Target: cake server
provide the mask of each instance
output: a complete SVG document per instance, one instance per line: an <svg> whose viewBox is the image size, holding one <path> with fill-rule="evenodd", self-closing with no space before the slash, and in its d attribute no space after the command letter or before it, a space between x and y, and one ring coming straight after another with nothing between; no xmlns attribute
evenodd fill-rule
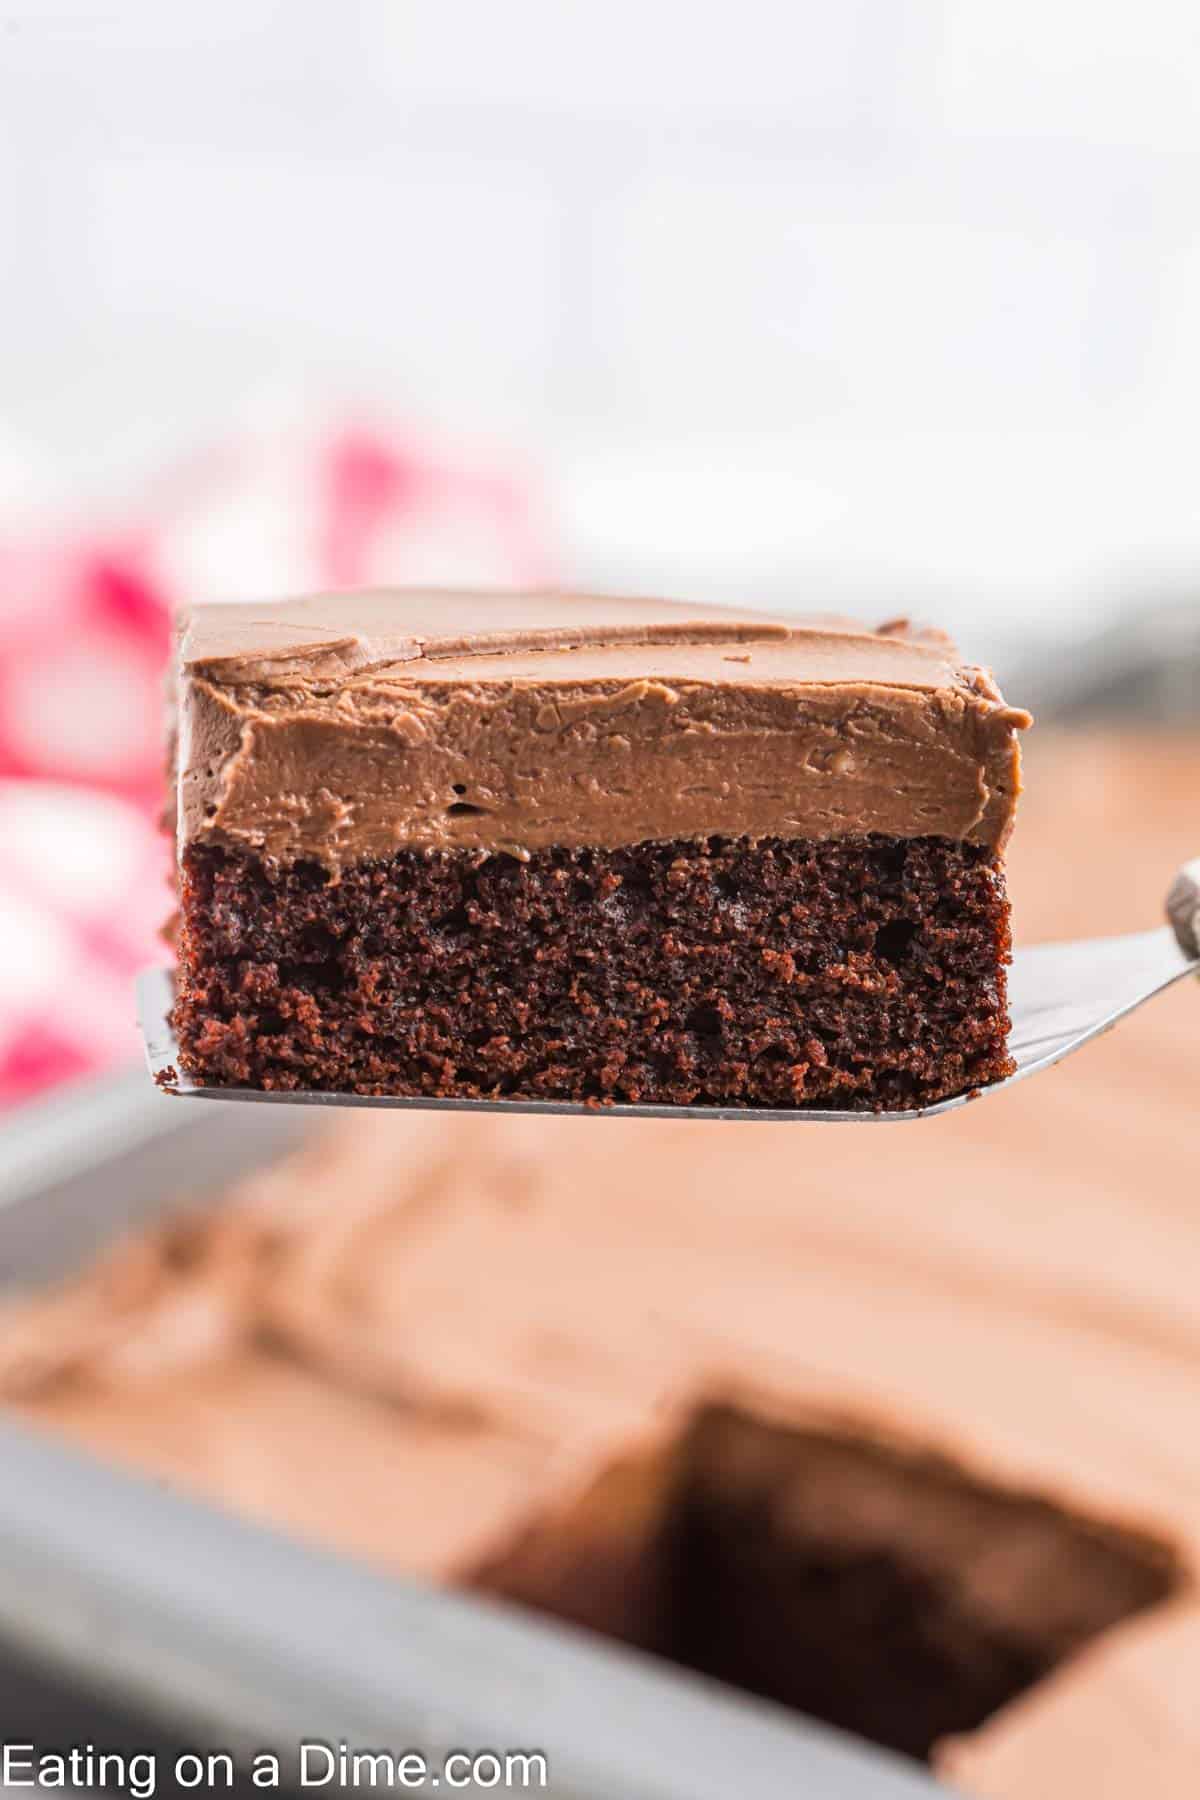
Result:
<svg viewBox="0 0 1200 1800"><path fill-rule="evenodd" d="M597 1118L644 1117L822 1123L884 1123L932 1117L989 1095L1052 1066L1111 1027L1136 1008L1187 975L1200 972L1200 861L1199 857L1181 868L1167 896L1168 925L1138 933L1021 948L1014 955L1008 979L1012 1027L1008 1046L1017 1068L1004 1081L921 1108L877 1113L845 1110L785 1109L707 1105L679 1106L625 1104L597 1107L568 1102L521 1099L491 1100L360 1095L322 1091L275 1091L198 1085L179 1069L178 1049L169 1019L174 993L170 969L143 970L137 981L138 1016L150 1072L163 1091L180 1097L293 1104L584 1115Z"/></svg>

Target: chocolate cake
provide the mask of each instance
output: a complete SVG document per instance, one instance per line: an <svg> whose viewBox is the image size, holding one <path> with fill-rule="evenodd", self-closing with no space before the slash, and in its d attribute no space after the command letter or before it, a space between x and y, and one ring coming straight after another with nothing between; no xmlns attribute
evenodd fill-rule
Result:
<svg viewBox="0 0 1200 1800"><path fill-rule="evenodd" d="M1167 1599L1183 1582L1183 1566L1165 1543L1070 1512L1040 1495L992 1486L945 1457L843 1422L786 1423L744 1404L703 1403L668 1442L535 1526L474 1573L477 1585L633 1644L923 1761L952 1733L972 1731L1099 1633Z"/></svg>
<svg viewBox="0 0 1200 1800"><path fill-rule="evenodd" d="M1179 1562L1163 1544L1074 1514L1039 1495L1009 1491L972 1477L943 1457L840 1430L771 1425L732 1407L702 1410L685 1439L682 1466L664 1527L670 1611L661 1648L681 1662L925 1761L950 1733L971 1731L1102 1631L1164 1600L1181 1581Z"/></svg>
<svg viewBox="0 0 1200 1800"><path fill-rule="evenodd" d="M391 592L197 610L180 639L177 752L180 916L175 1024L183 1069L211 1085L456 1097L903 1109L963 1092L1007 1074L1005 976L1010 930L1002 863L1019 785L1016 734L1029 721L937 633L579 596Z"/></svg>

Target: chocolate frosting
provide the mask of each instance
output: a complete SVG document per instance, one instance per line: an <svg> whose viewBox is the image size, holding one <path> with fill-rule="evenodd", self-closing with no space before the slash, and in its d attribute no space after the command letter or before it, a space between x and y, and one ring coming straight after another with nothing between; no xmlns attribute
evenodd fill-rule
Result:
<svg viewBox="0 0 1200 1800"><path fill-rule="evenodd" d="M408 848L512 852L705 836L938 835L1001 849L1007 839L1020 782L1016 734L1030 718L1005 704L986 670L961 665L949 639L896 622L877 631L831 617L797 620L656 601L571 595L388 591L198 609L184 627L179 660L178 818L180 838L247 848L274 860L316 859L330 868Z"/></svg>

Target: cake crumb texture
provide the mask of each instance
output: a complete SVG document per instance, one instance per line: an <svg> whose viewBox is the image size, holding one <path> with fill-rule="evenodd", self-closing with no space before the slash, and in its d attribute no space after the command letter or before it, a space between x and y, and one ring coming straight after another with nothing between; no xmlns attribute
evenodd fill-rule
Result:
<svg viewBox="0 0 1200 1800"><path fill-rule="evenodd" d="M684 840L614 849L536 851L526 859L473 852L407 852L347 869L336 882L315 864L276 865L240 852L193 844L183 856L178 998L174 1016L182 1065L194 1078L217 1085L474 1098L524 1097L570 1101L892 1109L928 1104L1009 1074L1004 968L1010 949L1003 869L984 847L932 838L900 840L873 835L854 840Z"/></svg>

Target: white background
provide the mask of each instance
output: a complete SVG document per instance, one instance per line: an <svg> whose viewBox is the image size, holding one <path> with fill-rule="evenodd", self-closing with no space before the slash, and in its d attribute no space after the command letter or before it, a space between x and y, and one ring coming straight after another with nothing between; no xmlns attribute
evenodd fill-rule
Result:
<svg viewBox="0 0 1200 1800"><path fill-rule="evenodd" d="M6 519L49 503L82 507L136 482L164 456L251 422L359 413L541 473L576 580L817 604L912 606L978 634L1043 632L1189 585L1200 563L1195 435L1200 408L1200 7L1190 0L605 0L25 0L0 7L0 213L5 327L0 342L0 505Z"/></svg>

